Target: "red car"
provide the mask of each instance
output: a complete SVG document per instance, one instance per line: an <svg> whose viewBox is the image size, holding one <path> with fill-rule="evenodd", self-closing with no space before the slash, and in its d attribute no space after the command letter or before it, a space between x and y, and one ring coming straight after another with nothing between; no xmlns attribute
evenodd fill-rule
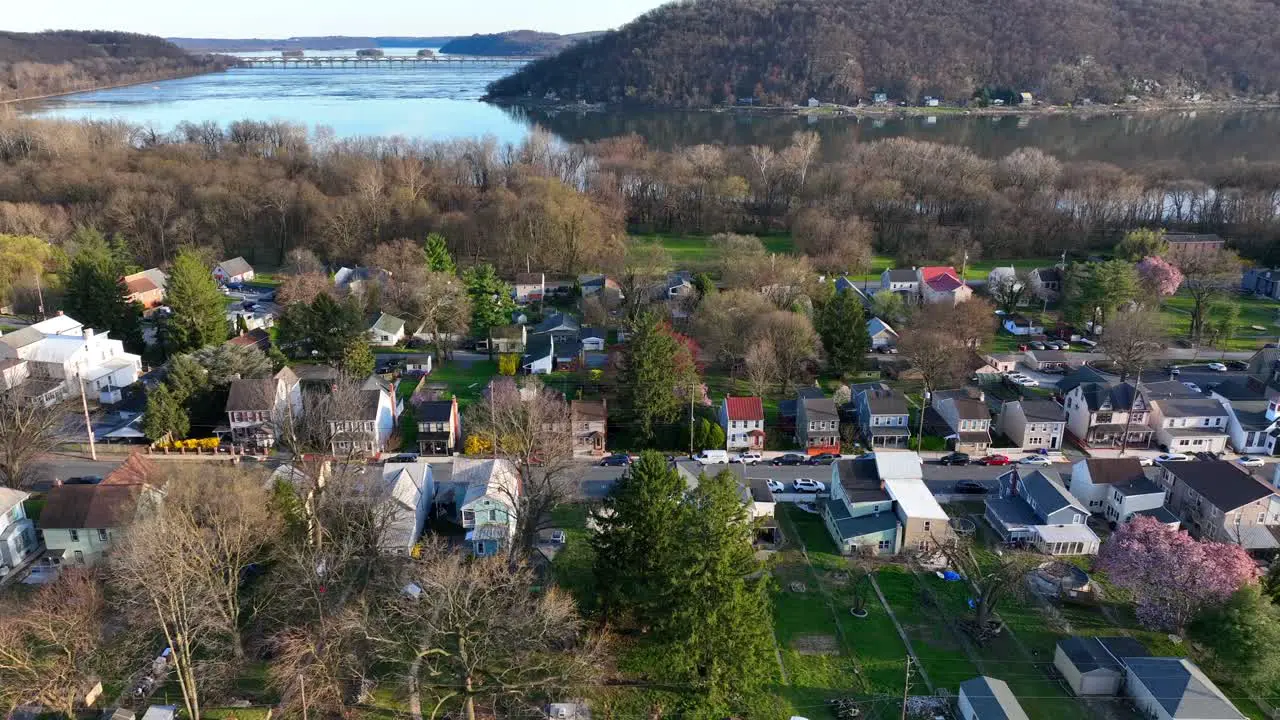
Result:
<svg viewBox="0 0 1280 720"><path fill-rule="evenodd" d="M994 466L1001 466L1010 464L1011 460L1008 456L1001 454L992 454L976 461L976 464Z"/></svg>

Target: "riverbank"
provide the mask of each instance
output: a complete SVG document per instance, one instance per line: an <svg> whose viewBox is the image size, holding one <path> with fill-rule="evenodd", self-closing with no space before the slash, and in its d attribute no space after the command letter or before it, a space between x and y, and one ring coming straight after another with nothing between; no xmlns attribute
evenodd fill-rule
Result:
<svg viewBox="0 0 1280 720"><path fill-rule="evenodd" d="M0 99L0 106L19 106L26 103L32 103L44 100L81 94L149 84L159 82L182 79L225 71L228 67L220 65L206 69L120 83L101 85L34 96L6 99Z"/></svg>

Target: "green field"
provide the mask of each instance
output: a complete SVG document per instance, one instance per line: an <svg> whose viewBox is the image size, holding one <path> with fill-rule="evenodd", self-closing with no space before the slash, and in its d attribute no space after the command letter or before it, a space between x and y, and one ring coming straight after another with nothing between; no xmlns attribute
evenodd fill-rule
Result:
<svg viewBox="0 0 1280 720"><path fill-rule="evenodd" d="M450 393L459 400L460 409L481 398L484 389L492 378L498 374L496 361L482 360L468 366L456 361L446 361L439 364L424 381L429 383L446 385Z"/></svg>
<svg viewBox="0 0 1280 720"><path fill-rule="evenodd" d="M1226 350L1253 350L1268 342L1277 342L1280 338L1280 302L1268 299L1251 296L1234 295L1221 301L1236 303L1240 308L1240 316L1234 339L1224 343ZM1168 334L1173 338L1186 338L1190 333L1191 314L1194 304L1192 298L1183 292L1165 300L1161 308L1162 315L1166 320ZM1212 354L1212 348L1204 348L1206 356ZM1211 314L1208 322L1213 322Z"/></svg>

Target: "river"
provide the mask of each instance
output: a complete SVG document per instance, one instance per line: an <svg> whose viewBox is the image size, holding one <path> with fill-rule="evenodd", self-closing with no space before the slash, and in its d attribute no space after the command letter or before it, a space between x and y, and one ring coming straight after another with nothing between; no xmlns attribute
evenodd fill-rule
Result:
<svg viewBox="0 0 1280 720"><path fill-rule="evenodd" d="M941 113L937 116L809 118L789 115L753 115L731 112L654 111L558 111L501 107L479 102L487 83L519 68L523 61L487 65L447 64L369 69L307 69L251 68L79 94L28 104L22 110L38 117L118 119L167 131L183 121L228 123L240 119L284 119L313 129L324 125L340 137L396 135L435 140L489 135L503 142L519 142L536 125L568 141L594 140L634 132L659 148L704 143L780 145L796 131L810 129L820 133L826 153L841 153L852 143L902 136L961 144L993 158L1023 146L1038 147L1064 160L1100 160L1128 167L1214 164L1237 157L1280 162L1280 110L1221 110L1114 112L1103 109L1090 115L1068 114L973 116ZM387 53L416 54L416 48L392 48ZM341 55L352 51L313 54Z"/></svg>

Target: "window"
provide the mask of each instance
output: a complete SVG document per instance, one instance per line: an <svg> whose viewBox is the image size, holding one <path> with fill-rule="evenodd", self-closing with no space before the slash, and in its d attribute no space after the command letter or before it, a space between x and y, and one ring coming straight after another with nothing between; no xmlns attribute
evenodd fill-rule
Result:
<svg viewBox="0 0 1280 720"><path fill-rule="evenodd" d="M892 546L892 542L888 540L882 540L878 542L878 549L882 551L890 550Z"/></svg>
<svg viewBox="0 0 1280 720"><path fill-rule="evenodd" d="M1209 426L1211 423L1211 419L1209 418L1204 418L1203 423L1204 426Z"/></svg>
<svg viewBox="0 0 1280 720"><path fill-rule="evenodd" d="M931 522L929 521L925 521L924 524L924 528L923 528L926 532L930 531Z"/></svg>
<svg viewBox="0 0 1280 720"><path fill-rule="evenodd" d="M70 542L79 542L79 534L78 530L72 529L68 531L69 535Z"/></svg>
<svg viewBox="0 0 1280 720"><path fill-rule="evenodd" d="M108 530L104 529L98 529L98 538L100 542L107 542L109 539L109 534Z"/></svg>
<svg viewBox="0 0 1280 720"><path fill-rule="evenodd" d="M84 564L84 553L80 550L74 550L74 558L76 563L82 565Z"/></svg>

